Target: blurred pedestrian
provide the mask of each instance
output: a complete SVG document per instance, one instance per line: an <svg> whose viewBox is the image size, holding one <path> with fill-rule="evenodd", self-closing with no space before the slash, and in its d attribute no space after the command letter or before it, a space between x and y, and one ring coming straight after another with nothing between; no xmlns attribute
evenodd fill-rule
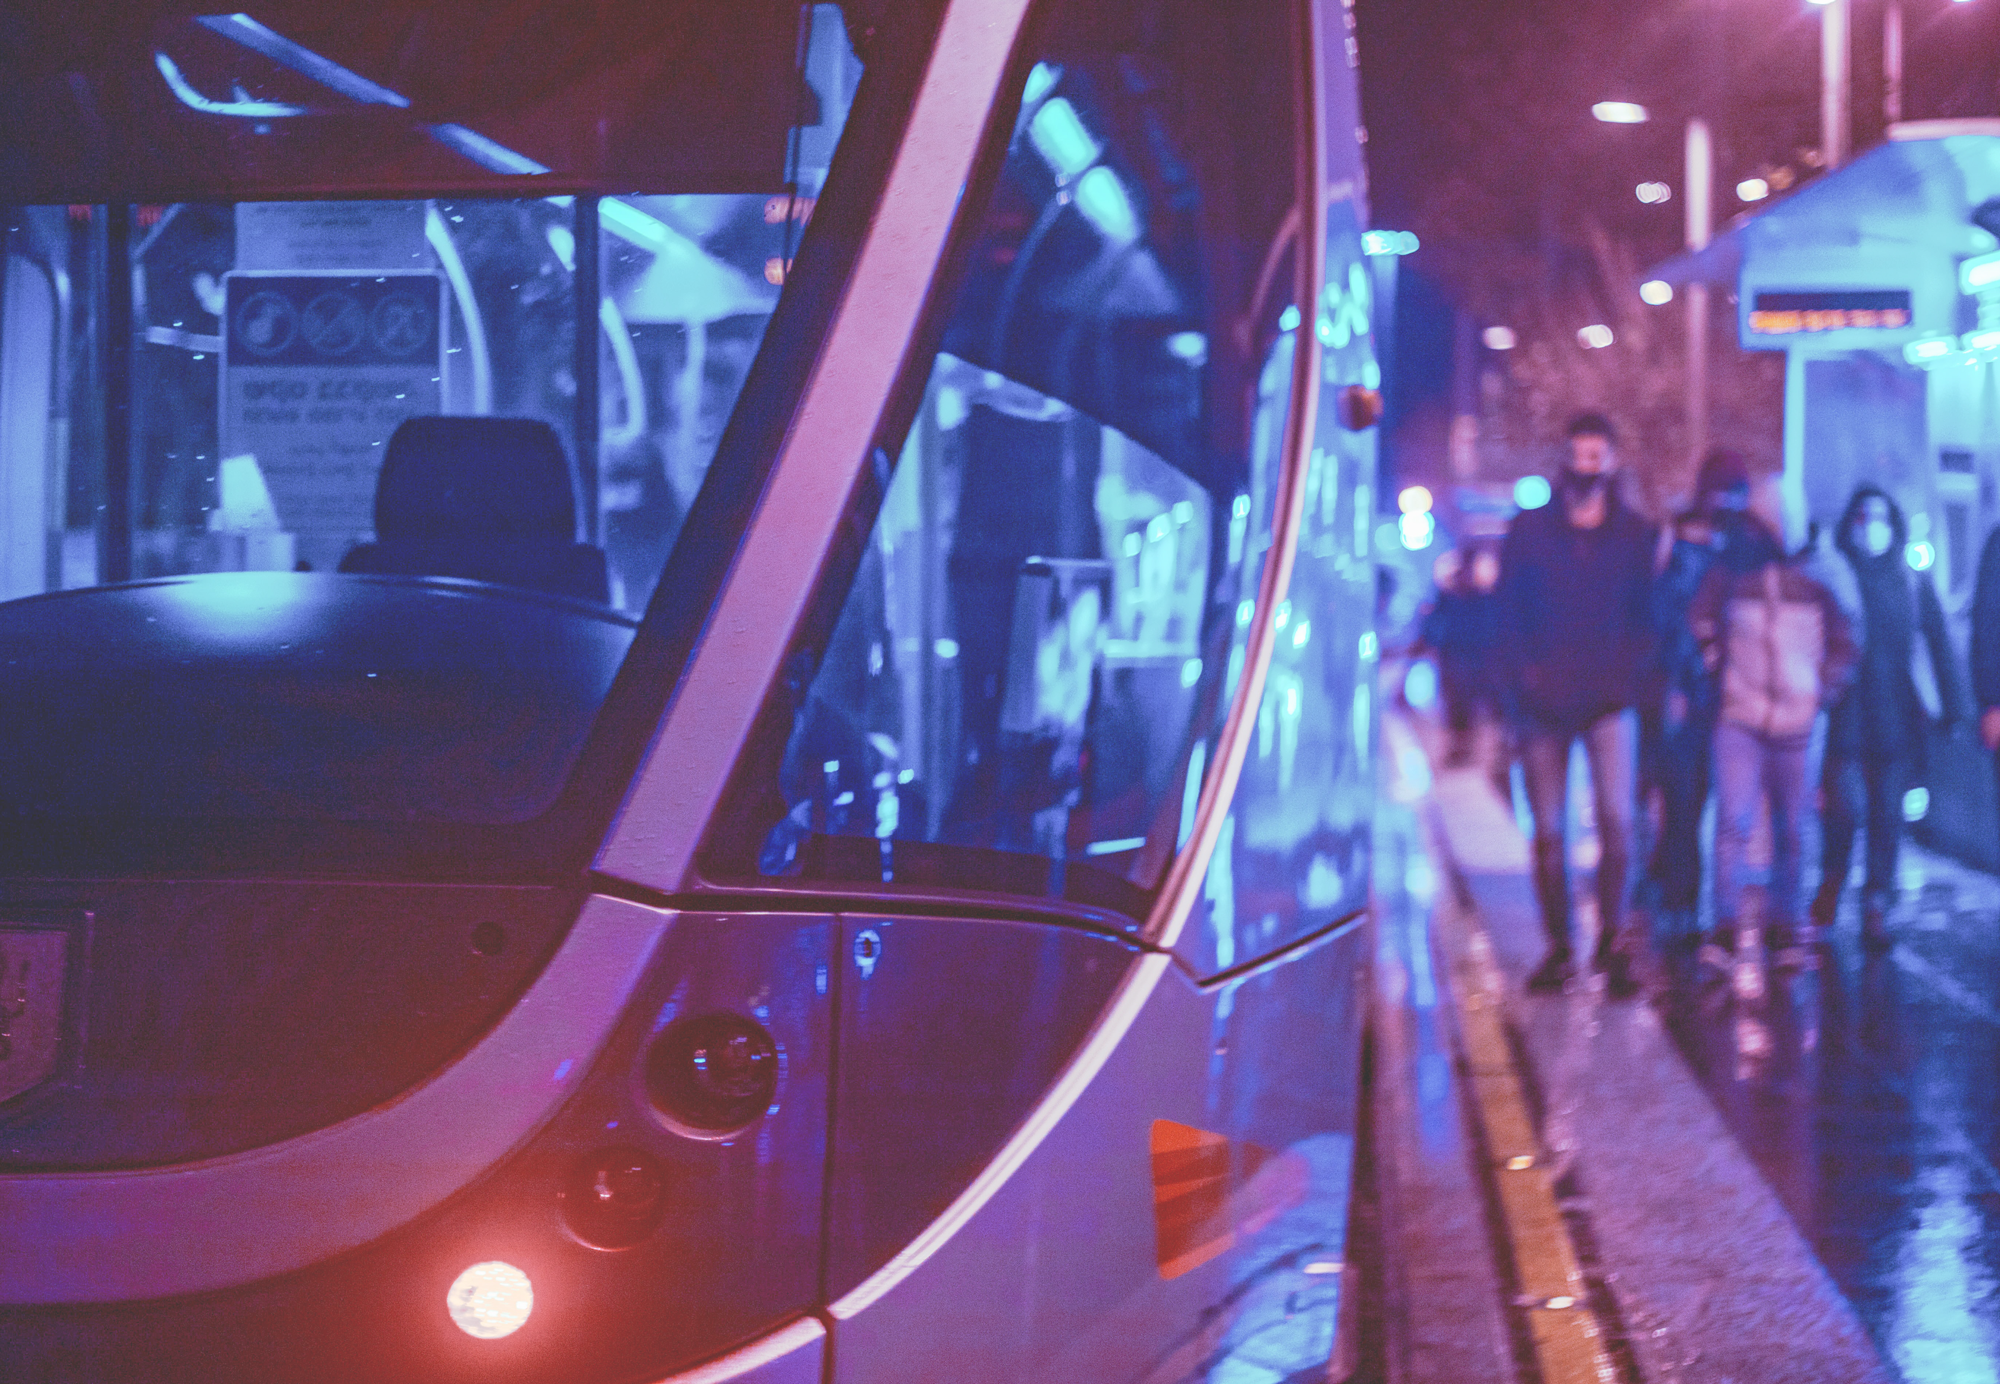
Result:
<svg viewBox="0 0 2000 1384"><path fill-rule="evenodd" d="M1925 773L1926 729L1935 720L1950 724L1962 700L1956 662L1933 581L1908 565L1906 520L1901 510L1884 490L1866 482L1856 488L1836 530L1835 544L1852 568L1860 592L1864 624L1857 676L1830 714L1822 775L1823 800L1821 881L1810 912L1816 926L1831 926L1850 870L1856 832L1865 823L1867 838L1862 906L1862 942L1871 949L1885 949L1890 941L1885 922L1894 897L1906 792Z"/></svg>
<svg viewBox="0 0 2000 1384"><path fill-rule="evenodd" d="M1673 520L1666 533L1670 545L1655 585L1654 612L1660 635L1664 688L1660 710L1660 739L1654 775L1661 792L1661 825L1647 874L1657 891L1662 937L1695 940L1702 878L1700 826L1710 790L1714 734L1720 699L1719 685L1689 624L1690 609L1705 579L1717 567L1740 575L1779 556L1779 544L1767 526L1748 513L1750 482L1744 457L1730 448L1716 448L1702 460L1691 506Z"/></svg>
<svg viewBox="0 0 2000 1384"><path fill-rule="evenodd" d="M1574 417L1566 429L1569 452L1550 505L1518 514L1509 526L1500 557L1500 645L1520 723L1520 752L1533 826L1534 879L1547 937L1547 953L1527 982L1533 991L1559 991L1574 973L1567 860L1568 775L1572 745L1581 740L1588 763L1600 852L1594 879L1600 925L1593 962L1607 974L1610 993L1623 998L1637 992L1623 935L1635 797L1636 735L1634 711L1657 653L1651 613L1655 531L1618 497L1614 428L1601 413Z"/></svg>
<svg viewBox="0 0 2000 1384"><path fill-rule="evenodd" d="M1973 700L1978 710L1978 730L1986 749L2000 753L2000 526L1988 535L1980 558L1971 613L1971 636L1970 657ZM1996 758L1996 771L2000 773L2000 758Z"/></svg>
<svg viewBox="0 0 2000 1384"><path fill-rule="evenodd" d="M1499 716L1501 692L1496 660L1501 631L1498 596L1499 558L1490 548L1478 547L1468 557L1454 552L1440 557L1434 569L1438 592L1421 629L1420 642L1435 653L1449 739L1445 760L1446 767L1460 767L1470 761L1480 726Z"/></svg>
<svg viewBox="0 0 2000 1384"><path fill-rule="evenodd" d="M1689 625L1718 681L1719 700L1713 747L1713 770L1717 804L1714 870L1715 929L1702 959L1725 970L1734 954L1747 895L1746 856L1757 817L1768 805L1772 847L1764 910L1767 949L1785 966L1801 964L1795 932L1799 922L1802 834L1807 807L1807 753L1819 712L1839 698L1852 676L1858 654L1850 622L1829 586L1811 573L1809 552L1787 559L1775 534L1766 528L1761 546L1766 559L1743 571L1720 565L1709 571L1690 609Z"/></svg>

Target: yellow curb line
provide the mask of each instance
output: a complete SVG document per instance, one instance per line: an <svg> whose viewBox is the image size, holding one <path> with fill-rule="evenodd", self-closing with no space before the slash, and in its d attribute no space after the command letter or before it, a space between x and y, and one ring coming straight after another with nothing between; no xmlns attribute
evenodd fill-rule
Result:
<svg viewBox="0 0 2000 1384"><path fill-rule="evenodd" d="M1434 924L1444 948L1462 1049L1473 1092L1473 1110L1493 1162L1493 1177L1522 1298L1529 1308L1527 1323L1544 1384L1618 1384L1619 1374L1587 1302L1588 1290L1569 1231L1561 1214L1528 1109L1503 1020L1504 987L1483 927L1447 898L1434 911Z"/></svg>

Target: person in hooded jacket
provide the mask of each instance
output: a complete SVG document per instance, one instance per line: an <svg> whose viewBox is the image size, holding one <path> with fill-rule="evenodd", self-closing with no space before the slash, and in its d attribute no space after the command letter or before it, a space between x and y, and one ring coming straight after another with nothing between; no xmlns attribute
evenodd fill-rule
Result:
<svg viewBox="0 0 2000 1384"><path fill-rule="evenodd" d="M1742 574L1778 556L1778 545L1767 527L1747 512L1751 487L1745 458L1731 448L1716 448L1706 455L1699 470L1693 503L1666 530L1671 545L1655 585L1654 616L1660 632L1663 681L1657 780L1661 791L1661 826L1649 867L1665 929L1669 919L1680 922L1672 941L1693 940L1703 872L1699 829L1711 786L1712 748L1721 692L1689 623L1689 610L1707 575L1718 567Z"/></svg>
<svg viewBox="0 0 2000 1384"><path fill-rule="evenodd" d="M1793 944L1798 923L1809 742L1821 710L1836 703L1849 683L1859 655L1850 621L1829 586L1812 573L1809 552L1787 558L1774 532L1766 529L1761 549L1768 557L1745 571L1716 565L1705 579L1689 611L1689 625L1718 681L1719 699L1713 753L1717 806L1714 871L1715 929L1711 945L1702 948L1704 963L1726 970L1734 954L1747 893L1745 867L1749 841L1757 818L1768 803L1772 847L1765 916L1767 946L1783 965L1803 963Z"/></svg>
<svg viewBox="0 0 2000 1384"><path fill-rule="evenodd" d="M1500 562L1500 646L1519 723L1520 755L1533 824L1534 878L1549 950L1527 981L1531 991L1560 991L1574 972L1567 863L1568 769L1572 745L1581 740L1588 761L1600 850L1595 882L1600 923L1594 958L1615 998L1637 993L1623 937L1634 819L1637 746L1634 709L1645 692L1657 657L1651 604L1656 531L1617 496L1614 427L1601 414L1585 413L1567 425L1570 454L1550 504L1517 514L1505 535Z"/></svg>
<svg viewBox="0 0 2000 1384"><path fill-rule="evenodd" d="M1831 925L1850 870L1856 833L1865 822L1867 835L1865 880L1862 897L1862 941L1873 950L1888 946L1887 913L1894 896L1906 792L1924 769L1925 729L1934 718L1950 719L1961 698L1956 662L1933 581L1910 568L1905 556L1908 529L1901 509L1882 488L1866 482L1855 489L1836 530L1835 544L1853 569L1863 605L1865 635L1856 679L1830 714L1822 775L1823 798L1821 882L1812 906L1812 919L1821 929ZM1927 706L1913 670L1920 668L1935 705ZM1921 665L1914 658L1920 632L1923 640Z"/></svg>

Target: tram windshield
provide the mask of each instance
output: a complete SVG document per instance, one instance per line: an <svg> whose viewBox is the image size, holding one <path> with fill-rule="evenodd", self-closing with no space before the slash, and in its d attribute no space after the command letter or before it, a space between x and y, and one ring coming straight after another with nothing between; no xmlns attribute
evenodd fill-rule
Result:
<svg viewBox="0 0 2000 1384"><path fill-rule="evenodd" d="M0 19L0 706L0 862L35 869L95 860L85 845L172 822L325 824L520 824L546 813L562 792L650 602L704 481L782 294L860 81L851 6L760 0L614 0L587 13L549 3L369 0L353 5L264 4L240 14L104 2Z"/></svg>

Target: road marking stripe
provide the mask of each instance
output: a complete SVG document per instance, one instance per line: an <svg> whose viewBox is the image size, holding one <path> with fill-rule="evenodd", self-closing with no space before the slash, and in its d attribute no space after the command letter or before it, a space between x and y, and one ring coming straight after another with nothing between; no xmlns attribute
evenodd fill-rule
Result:
<svg viewBox="0 0 2000 1384"><path fill-rule="evenodd" d="M1504 987L1483 927L1453 902L1442 900L1433 917L1444 950L1461 1050L1472 1088L1472 1110L1493 1163L1491 1174L1507 1238L1536 1359L1544 1384L1616 1384L1620 1377L1588 1300L1588 1288L1569 1229L1561 1214L1526 1101L1503 1018Z"/></svg>

